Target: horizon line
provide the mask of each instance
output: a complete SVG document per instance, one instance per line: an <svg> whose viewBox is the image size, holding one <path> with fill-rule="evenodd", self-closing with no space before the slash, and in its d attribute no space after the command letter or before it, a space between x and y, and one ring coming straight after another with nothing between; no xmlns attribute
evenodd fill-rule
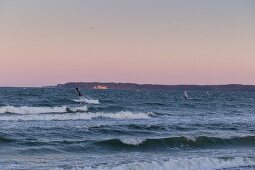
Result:
<svg viewBox="0 0 255 170"><path fill-rule="evenodd" d="M111 83L118 84L129 84L146 85L154 85L171 86L222 86L233 85L250 86L255 86L255 84L251 84L233 83L215 84L165 84L149 83L145 83L123 82L109 82L91 81L86 82L80 81L73 81L75 82L58 83L54 85L49 85L31 86L1 86L0 84L0 88L42 88L53 87L57 87L59 85L63 85L69 83L98 83L107 84Z"/></svg>

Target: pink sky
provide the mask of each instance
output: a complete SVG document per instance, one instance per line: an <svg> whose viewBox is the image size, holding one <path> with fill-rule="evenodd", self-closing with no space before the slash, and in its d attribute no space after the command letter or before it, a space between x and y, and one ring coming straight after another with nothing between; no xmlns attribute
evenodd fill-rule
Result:
<svg viewBox="0 0 255 170"><path fill-rule="evenodd" d="M0 18L1 22L0 33L0 86L36 86L51 85L73 81L127 82L165 84L221 84L232 83L255 84L255 24L254 20L255 14L248 2L233 1L233 5L225 4L220 4L219 0L215 5L200 2L199 6L189 6L177 3L169 4L158 1L156 6L151 2L141 7L133 1L128 2L124 5L115 3L115 8L108 4L102 4L89 2L85 3L78 1L71 6L65 1L53 4L49 1L43 2L23 1L28 3L2 1L0 12ZM229 7L227 13L223 6ZM205 9L205 15L200 15ZM133 9L132 13L127 9ZM215 10L220 14L214 14Z"/></svg>

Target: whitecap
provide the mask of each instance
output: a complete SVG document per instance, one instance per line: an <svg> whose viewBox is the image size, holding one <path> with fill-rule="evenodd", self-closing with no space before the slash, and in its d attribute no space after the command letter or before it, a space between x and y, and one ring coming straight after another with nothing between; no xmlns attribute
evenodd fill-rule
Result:
<svg viewBox="0 0 255 170"><path fill-rule="evenodd" d="M107 113L101 112L93 113L89 112L83 113L77 112L79 113L74 113L54 114L34 114L20 115L16 115L0 116L0 120L9 121L28 120L89 120L95 118L101 117L102 118L121 119L149 119L150 117L153 113L131 112L125 112L121 111L123 112L111 113Z"/></svg>
<svg viewBox="0 0 255 170"><path fill-rule="evenodd" d="M121 138L120 141L125 144L138 146L138 145L143 143L143 142L147 140L145 138L141 138L135 137L137 138L134 137L130 138L132 137L127 137L125 138Z"/></svg>
<svg viewBox="0 0 255 170"><path fill-rule="evenodd" d="M208 157L199 157L195 158L188 157L184 158L171 158L165 161L157 160L145 162L145 161L141 162L141 161L113 166L102 165L95 168L96 167L90 168L92 167L85 167L82 169L91 170L89 169L104 170L109 170L107 169L116 170L131 170L129 169L136 170L155 170L153 169L162 170L205 170L203 169L210 170L225 169L230 168L234 168L251 166L255 166L255 160L250 158L237 157L233 158L227 159Z"/></svg>
<svg viewBox="0 0 255 170"><path fill-rule="evenodd" d="M61 107L35 107L23 106L19 107L9 106L3 106L1 107L0 108L0 113L6 113L23 114L33 114L50 113L65 113L69 110L73 112L82 111L86 111L88 110L87 106L77 107L59 106Z"/></svg>
<svg viewBox="0 0 255 170"><path fill-rule="evenodd" d="M80 103L95 104L100 104L99 100L82 97L78 98L80 99L72 99L72 101Z"/></svg>

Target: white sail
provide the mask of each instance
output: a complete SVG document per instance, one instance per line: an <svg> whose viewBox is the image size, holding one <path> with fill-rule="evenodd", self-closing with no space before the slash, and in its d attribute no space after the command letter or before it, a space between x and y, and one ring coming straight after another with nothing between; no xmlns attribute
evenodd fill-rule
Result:
<svg viewBox="0 0 255 170"><path fill-rule="evenodd" d="M186 98L190 97L188 95L188 92L186 91L184 91L184 97Z"/></svg>

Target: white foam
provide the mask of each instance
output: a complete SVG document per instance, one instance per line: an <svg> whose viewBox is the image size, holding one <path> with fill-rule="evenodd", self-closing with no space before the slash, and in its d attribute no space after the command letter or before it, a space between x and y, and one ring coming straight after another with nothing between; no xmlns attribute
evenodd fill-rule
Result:
<svg viewBox="0 0 255 170"><path fill-rule="evenodd" d="M88 107L86 106L82 106L78 107L69 107L67 108L73 112L84 112L88 110Z"/></svg>
<svg viewBox="0 0 255 170"><path fill-rule="evenodd" d="M9 106L2 106L4 107L0 107L0 113L8 113L25 114L31 114L48 113L59 113L66 112L67 107L66 106L58 107L33 107L23 106L19 107Z"/></svg>
<svg viewBox="0 0 255 170"><path fill-rule="evenodd" d="M100 114L101 117L103 117L117 119L149 119L151 114L152 115L154 114L150 112L146 113L140 112L138 112L122 111L121 112L115 113L98 113L96 114Z"/></svg>
<svg viewBox="0 0 255 170"><path fill-rule="evenodd" d="M63 113L67 112L67 108L68 109L74 112L79 111L86 111L88 110L87 106L77 107L69 107L65 106L57 107L33 107L23 106L19 107L9 106L4 106L0 107L0 113L7 113L24 114L32 114L49 113Z"/></svg>
<svg viewBox="0 0 255 170"><path fill-rule="evenodd" d="M38 114L18 115L10 115L0 116L0 120L8 121L27 120L87 120L100 117L104 118L119 119L148 119L152 113L142 113L128 112L108 113L99 112L97 113L93 113L87 112L89 113L75 113L55 114Z"/></svg>
<svg viewBox="0 0 255 170"><path fill-rule="evenodd" d="M100 104L99 100L92 99L83 97L78 98L80 99L75 99L71 100L79 103L95 104Z"/></svg>
<svg viewBox="0 0 255 170"><path fill-rule="evenodd" d="M125 144L138 146L138 145L143 143L143 142L147 140L143 138L137 138L139 137L135 138L131 138L129 137L127 138L121 138L120 141Z"/></svg>
<svg viewBox="0 0 255 170"><path fill-rule="evenodd" d="M236 158L230 159L211 158L209 157L201 157L197 158L172 158L166 161L161 161L141 162L139 161L131 163L119 165L114 167L115 166L100 166L96 168L86 167L82 169L84 169L88 170L92 169L101 170L109 170L107 169L116 170L155 170L153 169L162 170L212 170L228 168L233 168L245 166L255 166L255 160L250 158L234 157Z"/></svg>

